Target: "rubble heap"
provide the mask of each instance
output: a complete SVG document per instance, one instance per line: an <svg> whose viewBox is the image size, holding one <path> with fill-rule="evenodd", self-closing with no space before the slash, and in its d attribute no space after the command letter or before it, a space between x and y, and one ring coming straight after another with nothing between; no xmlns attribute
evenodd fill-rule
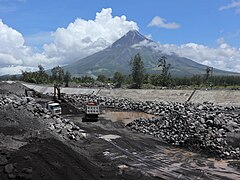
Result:
<svg viewBox="0 0 240 180"><path fill-rule="evenodd" d="M221 157L240 157L239 144L229 141L231 135L240 133L240 117L239 110L235 107L226 107L215 105L211 103L195 104L191 103L163 102L154 102L148 101L144 102L138 101L132 101L131 99L121 98L121 99L106 97L83 95L70 95L66 97L72 104L79 105L90 100L98 101L102 107L111 107L126 111L139 111L151 114L157 115L157 118L149 119L140 118L128 124L127 127L135 131L152 135L161 138L170 144L188 148L188 149L196 151L197 150L206 151L209 153L213 153Z"/></svg>
<svg viewBox="0 0 240 180"><path fill-rule="evenodd" d="M12 108L17 111L28 111L25 113L28 113L34 117L39 118L40 121L41 119L43 123L49 127L49 129L58 134L65 139L75 140L79 140L84 137L82 134L83 130L82 130L72 122L70 120L62 118L61 116L52 114L49 110L43 107L34 100L36 99L29 97L20 97L16 95L11 94L9 95L4 95L0 97L0 109L5 108L10 106Z"/></svg>

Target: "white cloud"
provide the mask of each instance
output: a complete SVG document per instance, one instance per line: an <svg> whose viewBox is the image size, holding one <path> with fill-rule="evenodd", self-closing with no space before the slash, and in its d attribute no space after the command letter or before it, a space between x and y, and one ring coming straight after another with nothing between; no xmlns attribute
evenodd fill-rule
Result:
<svg viewBox="0 0 240 180"><path fill-rule="evenodd" d="M20 58L21 54L23 53L27 50L24 46L24 40L21 34L15 30L11 28L6 25L0 20L0 65L13 65L22 64L23 62Z"/></svg>
<svg viewBox="0 0 240 180"><path fill-rule="evenodd" d="M0 22L0 67L5 69L0 69L0 74L6 73L8 68L9 68L9 72L7 73L11 74L16 71L17 68L27 66L25 67L37 67L38 64L51 65L51 63L55 62L56 58L52 58L50 59L45 57L44 53L35 53L30 47L26 46L25 45L25 41L22 35L22 34L3 23L1 19ZM13 68L14 65L16 68ZM14 69L14 71L11 70Z"/></svg>
<svg viewBox="0 0 240 180"><path fill-rule="evenodd" d="M176 23L172 22L171 23L167 22L164 18L157 16L155 16L149 24L148 27L156 26L162 28L171 29L175 29L180 28L180 25Z"/></svg>
<svg viewBox="0 0 240 180"><path fill-rule="evenodd" d="M231 9L235 9L235 12L236 14L240 14L240 1L232 1L231 3L225 6L221 6L219 9L220 11L225 10Z"/></svg>
<svg viewBox="0 0 240 180"><path fill-rule="evenodd" d="M78 18L74 22L69 24L67 28L58 28L53 34L53 42L49 44L45 44L44 47L45 52L48 57L57 57L61 59L61 63L67 64L80 59L96 52L102 50L110 45L115 41L125 34L130 30L139 29L136 23L132 21L127 21L126 17L124 16L119 17L119 16L112 17L112 8L107 8L109 9L104 9L100 12L96 13L96 17L95 20L85 20Z"/></svg>
<svg viewBox="0 0 240 180"><path fill-rule="evenodd" d="M185 57L193 60L199 63L217 68L219 69L231 71L240 72L240 48L238 48L232 47L225 43L223 38L218 39L218 47L216 48L211 48L207 46L199 44L193 43L189 43L180 45L168 44L163 44L151 42L145 40L140 43L133 46L134 48L138 48L141 46L145 46L150 47L156 51L161 52L168 54L176 54L182 57Z"/></svg>
<svg viewBox="0 0 240 180"><path fill-rule="evenodd" d="M20 65L15 66L11 65L13 66L8 66L0 68L0 75L8 74L11 75L17 74L21 74L21 71L36 71L37 69L37 67L20 66Z"/></svg>
<svg viewBox="0 0 240 180"><path fill-rule="evenodd" d="M26 45L23 35L5 24L0 19L0 67L5 68L0 70L0 75L4 73L12 73L17 71L20 72L20 69L25 69L22 67L27 67L33 70L37 65L42 64L46 68L50 68L54 66L68 64L105 48L125 34L130 30L139 29L136 23L132 21L127 21L125 16L118 16L112 17L112 8L102 9L102 11L96 14L95 20L85 20L78 18L74 22L69 24L67 28L59 28L54 32L52 34L52 43L44 44L42 53L37 53L33 50L34 48ZM43 42L47 39L45 38L39 39L39 34L27 37L27 44L33 45L37 39ZM49 35L46 32L46 37Z"/></svg>
<svg viewBox="0 0 240 180"><path fill-rule="evenodd" d="M79 18L65 28L59 28L54 32L52 34L52 42L44 45L43 52L39 53L35 52L32 47L26 45L24 37L21 33L6 25L0 19L0 75L5 74L12 74L19 73L23 70L37 70L37 65L41 64L46 68L50 68L54 66L67 64L103 49L118 39L130 30L134 29L138 30L138 27L136 23L132 21L127 21L125 16L118 16L112 17L112 9L102 9L102 11L96 14L96 18L93 20L84 20ZM240 72L240 49L230 46L224 42L224 39L218 39L219 44L217 48L211 48L203 45L192 43L184 44L179 46L172 44L149 43L149 41L144 41L133 47L137 48L140 46L148 46L157 51L162 51L169 54L174 52L180 56L186 57L207 65L226 70L235 71Z"/></svg>
<svg viewBox="0 0 240 180"><path fill-rule="evenodd" d="M152 35L150 34L145 35L146 38L152 40Z"/></svg>

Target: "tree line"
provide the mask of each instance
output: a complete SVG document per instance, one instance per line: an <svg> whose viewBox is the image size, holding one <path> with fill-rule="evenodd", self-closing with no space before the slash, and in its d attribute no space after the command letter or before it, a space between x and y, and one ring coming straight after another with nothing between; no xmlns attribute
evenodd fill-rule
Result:
<svg viewBox="0 0 240 180"><path fill-rule="evenodd" d="M167 87L173 88L177 86L184 86L205 87L210 88L218 86L224 86L222 87L233 86L240 86L240 76L213 76L213 68L211 67L206 66L204 75L194 75L191 77L172 77L170 72L171 64L167 62L167 57L162 55L158 61L158 67L162 67L160 69L159 74L150 74L144 73L144 65L139 54L137 54L130 62L131 67L132 87L135 88L141 88L143 84L148 84L156 86Z"/></svg>
<svg viewBox="0 0 240 180"><path fill-rule="evenodd" d="M60 84L64 84L68 87L70 82L79 83L93 83L97 81L104 83L114 83L116 88L124 87L129 88L134 88L138 89L143 88L149 88L158 86L162 87L173 88L179 86L209 87L213 87L220 86L224 87L231 86L240 86L240 76L213 76L213 68L209 67L206 67L204 75L194 75L191 77L172 77L170 72L171 66L167 61L167 57L162 55L158 61L157 65L160 69L158 74L149 74L145 72L144 64L141 57L139 53L131 59L129 64L131 72L130 74L126 75L119 72L115 72L112 78L103 75L98 75L97 79L89 76L73 77L70 72L66 71L61 67L57 66L51 69L51 73L47 73L42 65L38 65L38 71L33 72L23 71L20 77L12 76L12 80L21 80L27 82L39 84L56 83Z"/></svg>
<svg viewBox="0 0 240 180"><path fill-rule="evenodd" d="M67 87L69 86L69 82L72 80L71 75L72 74L68 71L65 72L63 68L59 66L57 66L51 69L51 73L50 75L47 73L42 65L39 65L38 67L38 71L32 72L24 71L23 70L19 80L31 83L39 84L43 84L54 83L61 84L65 83L66 88Z"/></svg>

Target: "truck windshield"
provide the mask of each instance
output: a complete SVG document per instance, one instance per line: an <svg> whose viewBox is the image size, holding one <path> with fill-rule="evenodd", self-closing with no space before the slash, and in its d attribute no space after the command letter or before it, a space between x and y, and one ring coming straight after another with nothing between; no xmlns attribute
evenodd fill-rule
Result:
<svg viewBox="0 0 240 180"><path fill-rule="evenodd" d="M60 108L60 105L53 105L55 106L51 106L54 108Z"/></svg>

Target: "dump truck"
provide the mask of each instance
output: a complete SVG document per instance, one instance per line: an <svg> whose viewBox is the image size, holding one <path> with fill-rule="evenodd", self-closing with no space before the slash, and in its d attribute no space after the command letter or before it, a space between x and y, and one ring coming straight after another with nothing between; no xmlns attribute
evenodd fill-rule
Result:
<svg viewBox="0 0 240 180"><path fill-rule="evenodd" d="M84 109L84 116L82 120L84 122L97 122L99 118L98 117L99 113L100 115L100 111L99 106L97 102L89 102L85 104Z"/></svg>
<svg viewBox="0 0 240 180"><path fill-rule="evenodd" d="M60 104L56 102L48 102L47 105L47 109L53 113L51 114L58 114L58 115L62 113L62 110Z"/></svg>

